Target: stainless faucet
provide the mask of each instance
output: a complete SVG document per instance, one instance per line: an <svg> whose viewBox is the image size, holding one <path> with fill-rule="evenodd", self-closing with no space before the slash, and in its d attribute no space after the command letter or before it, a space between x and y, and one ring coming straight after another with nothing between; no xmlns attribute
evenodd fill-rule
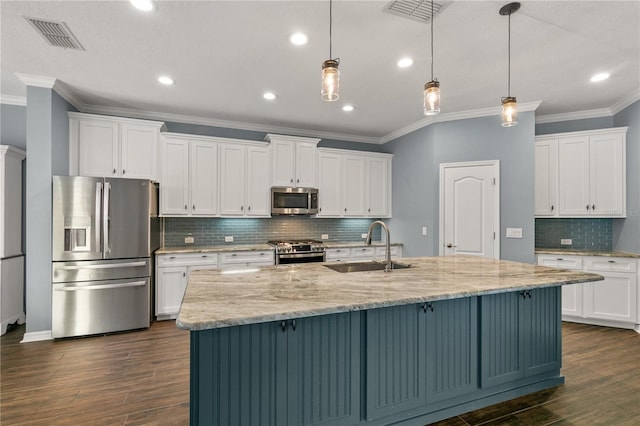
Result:
<svg viewBox="0 0 640 426"><path fill-rule="evenodd" d="M388 227L383 221L377 220L372 222L368 230L367 237L365 243L367 245L371 245L372 231L376 225L380 225L384 230L386 234L386 265L384 271L387 272L392 272L392 266L390 244L390 235Z"/></svg>

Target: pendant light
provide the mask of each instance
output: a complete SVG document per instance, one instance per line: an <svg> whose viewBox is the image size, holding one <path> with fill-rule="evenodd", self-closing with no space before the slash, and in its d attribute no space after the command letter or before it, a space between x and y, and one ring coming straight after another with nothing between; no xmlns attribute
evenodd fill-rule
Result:
<svg viewBox="0 0 640 426"><path fill-rule="evenodd" d="M434 53L433 32L434 10L434 2L431 0L431 67L431 81L425 84L424 89L424 114L428 116L438 114L440 111L440 83L433 76Z"/></svg>
<svg viewBox="0 0 640 426"><path fill-rule="evenodd" d="M518 111L516 98L511 96L510 91L510 82L511 78L510 71L511 49L511 14L519 10L521 4L517 2L513 2L504 6L499 10L499 14L503 16L507 15L509 20L508 29L508 96L502 98L502 127L509 127L517 125Z"/></svg>
<svg viewBox="0 0 640 426"><path fill-rule="evenodd" d="M338 67L340 62L339 58L332 59L332 0L330 0L329 15L329 59L323 62L322 67L322 85L321 96L324 101L332 102L339 99L339 81L340 73Z"/></svg>

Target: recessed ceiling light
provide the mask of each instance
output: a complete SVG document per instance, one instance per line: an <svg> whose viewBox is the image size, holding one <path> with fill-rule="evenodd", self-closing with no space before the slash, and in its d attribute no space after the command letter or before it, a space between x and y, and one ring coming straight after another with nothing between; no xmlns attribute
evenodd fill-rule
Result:
<svg viewBox="0 0 640 426"><path fill-rule="evenodd" d="M162 76L158 77L158 82L164 85L173 85L175 82L171 77L167 76Z"/></svg>
<svg viewBox="0 0 640 426"><path fill-rule="evenodd" d="M306 34L302 33L294 33L289 36L289 40L292 44L297 45L304 45L308 42L308 38Z"/></svg>
<svg viewBox="0 0 640 426"><path fill-rule="evenodd" d="M154 8L154 4L152 0L130 0L130 3L136 8L143 11L152 11Z"/></svg>
<svg viewBox="0 0 640 426"><path fill-rule="evenodd" d="M408 57L403 57L405 58L401 58L397 63L397 66L401 68L405 68L410 67L413 63L413 59Z"/></svg>
<svg viewBox="0 0 640 426"><path fill-rule="evenodd" d="M593 75L590 80L592 82L598 82L603 81L609 78L610 76L610 74L606 72L601 72L603 73L598 73Z"/></svg>
<svg viewBox="0 0 640 426"><path fill-rule="evenodd" d="M278 97L277 96L275 93L271 92L266 92L263 94L263 98L267 100L274 100Z"/></svg>
<svg viewBox="0 0 640 426"><path fill-rule="evenodd" d="M354 106L352 105L344 105L342 108L342 110L346 112L350 112L354 110Z"/></svg>

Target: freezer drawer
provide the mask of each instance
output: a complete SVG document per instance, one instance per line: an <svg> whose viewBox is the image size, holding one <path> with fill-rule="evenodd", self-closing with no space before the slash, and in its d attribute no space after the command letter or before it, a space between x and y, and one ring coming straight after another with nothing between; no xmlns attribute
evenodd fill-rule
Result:
<svg viewBox="0 0 640 426"><path fill-rule="evenodd" d="M98 281L69 283L54 283L52 301L52 334L53 338L88 335L150 327L150 279L147 277L138 279Z"/></svg>
<svg viewBox="0 0 640 426"><path fill-rule="evenodd" d="M94 261L84 261L52 262L52 279L54 283L91 281L116 279L139 278L147 277L151 276L151 258L135 258L131 259Z"/></svg>

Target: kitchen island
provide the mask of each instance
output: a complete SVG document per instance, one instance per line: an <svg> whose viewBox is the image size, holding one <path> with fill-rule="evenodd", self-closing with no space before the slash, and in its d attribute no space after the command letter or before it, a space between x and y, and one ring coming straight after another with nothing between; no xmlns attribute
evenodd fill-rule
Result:
<svg viewBox="0 0 640 426"><path fill-rule="evenodd" d="M562 384L560 285L600 280L600 275L549 268L520 263L463 256L400 259L413 267L388 273L382 271L338 273L320 264L298 264L239 271L193 271L177 321L178 327L191 331L191 424L224 425L352 425L425 424L522 395Z"/></svg>

